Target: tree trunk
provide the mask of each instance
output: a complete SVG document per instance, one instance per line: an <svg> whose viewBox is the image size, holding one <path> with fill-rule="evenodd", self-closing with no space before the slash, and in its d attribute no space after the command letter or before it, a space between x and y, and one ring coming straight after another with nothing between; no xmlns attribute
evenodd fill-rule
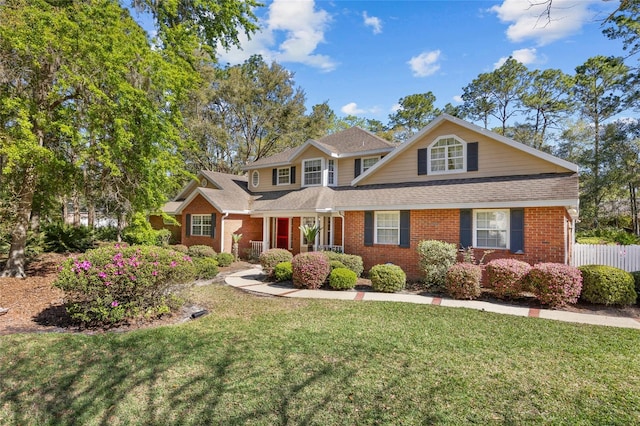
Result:
<svg viewBox="0 0 640 426"><path fill-rule="evenodd" d="M18 200L18 208L16 216L16 221L11 236L11 243L8 260L0 277L10 277L25 278L26 252L27 234L30 224L30 218L36 186L36 174L34 168L28 168L25 172Z"/></svg>
<svg viewBox="0 0 640 426"><path fill-rule="evenodd" d="M73 204L73 226L75 227L79 227L81 223L80 206L79 198L77 192L78 191L74 191L73 200L72 198Z"/></svg>
<svg viewBox="0 0 640 426"><path fill-rule="evenodd" d="M632 226L633 232L636 236L640 236L640 221L638 208L636 188L632 181L629 183L630 203L631 210Z"/></svg>

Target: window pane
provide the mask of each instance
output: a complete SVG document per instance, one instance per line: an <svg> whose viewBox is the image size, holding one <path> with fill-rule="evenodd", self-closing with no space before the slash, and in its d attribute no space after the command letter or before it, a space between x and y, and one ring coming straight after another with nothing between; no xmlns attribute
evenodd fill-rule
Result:
<svg viewBox="0 0 640 426"><path fill-rule="evenodd" d="M376 164L379 159L378 157L375 157L371 158L364 158L362 161L362 172L364 172Z"/></svg>
<svg viewBox="0 0 640 426"><path fill-rule="evenodd" d="M318 185L322 183L322 173L321 169L322 165L322 160L318 159L319 160L310 160L304 162L304 185Z"/></svg>
<svg viewBox="0 0 640 426"><path fill-rule="evenodd" d="M398 237L398 231L394 229L377 229L377 242L380 244L399 244Z"/></svg>
<svg viewBox="0 0 640 426"><path fill-rule="evenodd" d="M507 218L507 212L503 211L481 211L476 213L476 242L478 247L499 248L507 248L507 229L508 225Z"/></svg>
<svg viewBox="0 0 640 426"><path fill-rule="evenodd" d="M288 168L284 168L282 169L278 169L278 184L289 184L290 182L290 169Z"/></svg>

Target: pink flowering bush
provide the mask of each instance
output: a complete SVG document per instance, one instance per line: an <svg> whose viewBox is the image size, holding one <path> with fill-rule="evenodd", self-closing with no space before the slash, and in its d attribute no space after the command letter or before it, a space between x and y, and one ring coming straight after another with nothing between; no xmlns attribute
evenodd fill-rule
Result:
<svg viewBox="0 0 640 426"><path fill-rule="evenodd" d="M531 267L528 263L519 260L502 258L504 259L496 259L489 262L486 267L488 282L489 287L494 290L494 294L499 298L507 298L512 297L522 292L525 286L525 279Z"/></svg>
<svg viewBox="0 0 640 426"><path fill-rule="evenodd" d="M482 270L479 265L468 263L458 263L453 265L447 270L445 280L445 286L448 294L455 299L465 299L472 300L477 298L481 293L480 283L482 275Z"/></svg>
<svg viewBox="0 0 640 426"><path fill-rule="evenodd" d="M177 298L169 296L170 287L194 280L195 272L191 258L186 254L159 247L149 246L129 246L116 244L88 251L84 254L74 258L69 258L61 265L59 274L53 285L65 291L65 302L67 311L73 319L86 324L101 325L115 324L139 316L149 317L170 312L172 308L177 308Z"/></svg>
<svg viewBox="0 0 640 426"><path fill-rule="evenodd" d="M527 279L529 285L540 302L555 308L559 308L569 304L577 302L582 289L582 276L578 268L567 265L555 263L538 263L529 272Z"/></svg>
<svg viewBox="0 0 640 426"><path fill-rule="evenodd" d="M294 286L298 288L318 289L324 284L331 271L329 260L322 252L310 252L306 253L301 253L293 257L292 262L292 278Z"/></svg>

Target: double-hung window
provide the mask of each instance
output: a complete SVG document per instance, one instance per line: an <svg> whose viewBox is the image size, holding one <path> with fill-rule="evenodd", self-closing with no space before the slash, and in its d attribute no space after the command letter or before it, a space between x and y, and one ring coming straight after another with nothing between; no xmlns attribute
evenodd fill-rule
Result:
<svg viewBox="0 0 640 426"><path fill-rule="evenodd" d="M400 240L400 211L380 211L375 213L375 244L389 244L398 245Z"/></svg>
<svg viewBox="0 0 640 426"><path fill-rule="evenodd" d="M290 179L290 174L291 170L288 166L287 168L279 168L277 174L277 185L286 185L290 184L291 180Z"/></svg>
<svg viewBox="0 0 640 426"><path fill-rule="evenodd" d="M446 137L438 140L430 146L429 151L430 157L429 165L430 173L444 173L449 172L464 171L464 157L465 145L455 137Z"/></svg>
<svg viewBox="0 0 640 426"><path fill-rule="evenodd" d="M322 159L318 158L318 159L303 160L303 186L315 186L322 185Z"/></svg>
<svg viewBox="0 0 640 426"><path fill-rule="evenodd" d="M191 235L196 236L210 236L212 223L211 222L211 215L191 215Z"/></svg>
<svg viewBox="0 0 640 426"><path fill-rule="evenodd" d="M483 248L488 248L505 249L509 247L509 210L474 210L474 247Z"/></svg>
<svg viewBox="0 0 640 426"><path fill-rule="evenodd" d="M335 163L335 160L331 159L330 159L328 160L327 161L327 185L330 186L335 186L337 183Z"/></svg>
<svg viewBox="0 0 640 426"><path fill-rule="evenodd" d="M380 160L380 159L379 155L375 157L366 157L362 159L362 168L361 172L363 173L365 172L374 165Z"/></svg>

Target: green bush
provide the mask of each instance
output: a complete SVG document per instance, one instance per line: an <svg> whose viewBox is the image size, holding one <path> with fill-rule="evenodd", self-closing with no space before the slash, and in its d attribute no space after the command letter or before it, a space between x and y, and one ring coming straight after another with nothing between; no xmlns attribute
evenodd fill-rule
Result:
<svg viewBox="0 0 640 426"><path fill-rule="evenodd" d="M328 257L330 261L337 261L341 262L344 266L354 272L359 277L361 276L364 270L363 260L361 256L349 254L332 252L333 251L325 251L324 254Z"/></svg>
<svg viewBox="0 0 640 426"><path fill-rule="evenodd" d="M341 262L337 260L330 260L330 265L332 272L334 269L341 268L346 268L346 266Z"/></svg>
<svg viewBox="0 0 640 426"><path fill-rule="evenodd" d="M390 264L382 264L373 266L369 272L369 277L372 284L372 288L376 291L391 293L399 291L405 288L406 282L406 275L402 269L399 266Z"/></svg>
<svg viewBox="0 0 640 426"><path fill-rule="evenodd" d="M196 257L192 259L195 269L196 279L207 280L212 279L218 275L219 271L218 264L217 260L211 257Z"/></svg>
<svg viewBox="0 0 640 426"><path fill-rule="evenodd" d="M592 303L610 305L629 305L635 303L637 296L634 286L634 278L630 273L614 267L602 265L583 265L578 268L582 274L583 281L581 299Z"/></svg>
<svg viewBox="0 0 640 426"><path fill-rule="evenodd" d="M235 258L233 254L224 252L217 254L216 258L220 267L226 267L230 265L234 262Z"/></svg>
<svg viewBox="0 0 640 426"><path fill-rule="evenodd" d="M456 245L436 240L423 240L418 243L417 249L419 257L419 267L425 284L429 287L436 290L444 288L446 280L446 273L449 268L456 263L457 253Z"/></svg>
<svg viewBox="0 0 640 426"><path fill-rule="evenodd" d="M281 262L275 266L274 271L274 276L277 282L287 281L291 281L293 272L292 266L291 262Z"/></svg>
<svg viewBox="0 0 640 426"><path fill-rule="evenodd" d="M188 254L189 250L189 247L185 245L179 244L175 244L177 245L173 245L169 246L169 248L176 251L181 253Z"/></svg>
<svg viewBox="0 0 640 426"><path fill-rule="evenodd" d="M117 227L113 226L107 226L103 227L98 227L94 228L94 236L96 241L110 241L114 242L117 241L118 235L118 231Z"/></svg>
<svg viewBox="0 0 640 426"><path fill-rule="evenodd" d="M336 290L343 290L350 289L354 288L357 282L358 277L354 272L347 268L336 268L331 271L329 278L329 283L330 287Z"/></svg>
<svg viewBox="0 0 640 426"><path fill-rule="evenodd" d="M190 256L195 258L200 257L208 257L215 258L216 254L215 250L211 247L206 245L193 245L188 248L188 253Z"/></svg>
<svg viewBox="0 0 640 426"><path fill-rule="evenodd" d="M291 262L294 256L287 250L275 248L274 249L270 249L261 253L259 257L259 260L264 272L270 277L273 277L273 271L276 265L282 262Z"/></svg>
<svg viewBox="0 0 640 426"><path fill-rule="evenodd" d="M582 277L580 272L577 268L567 265L555 263L541 263L535 265L529 272L526 279L534 293L541 303L549 305L555 308L562 307L570 303L576 303L580 295L582 288Z"/></svg>
<svg viewBox="0 0 640 426"><path fill-rule="evenodd" d="M482 275L482 268L478 265L467 263L458 263L451 266L447 271L445 280L447 293L455 299L464 299L473 300L480 296L481 292L480 282Z"/></svg>
<svg viewBox="0 0 640 426"><path fill-rule="evenodd" d="M525 287L525 279L531 267L528 263L514 259L501 258L490 261L486 266L487 279L489 288L493 289L496 297L501 298L506 298L515 296L523 291Z"/></svg>
<svg viewBox="0 0 640 426"><path fill-rule="evenodd" d="M135 213L130 224L122 230L122 237L125 242L131 245L150 245L163 246L168 245L172 233L166 229L154 230L144 214L140 213Z"/></svg>
<svg viewBox="0 0 640 426"><path fill-rule="evenodd" d="M92 229L86 226L74 226L62 223L54 223L43 226L44 236L44 248L46 252L65 253L73 253L84 252L94 246L94 234Z"/></svg>
<svg viewBox="0 0 640 426"><path fill-rule="evenodd" d="M631 273L634 279L635 285L635 290L638 296L639 294L640 296L640 271L631 272ZM637 301L640 302L640 299Z"/></svg>
<svg viewBox="0 0 640 426"><path fill-rule="evenodd" d="M172 286L189 282L195 278L195 269L190 258L184 254L160 247L142 246L130 246L117 244L88 251L84 254L74 258L67 259L62 265L54 285L64 291L67 311L74 320L87 324L113 325L122 321L142 316L149 317L167 313L177 308L177 299L169 295Z"/></svg>
<svg viewBox="0 0 640 426"><path fill-rule="evenodd" d="M328 258L321 252L309 252L305 253L301 253L293 257L292 262L292 278L294 286L298 288L317 289L323 285L331 271Z"/></svg>
<svg viewBox="0 0 640 426"><path fill-rule="evenodd" d="M605 227L589 230L577 231L576 242L584 244L609 244L632 245L640 244L640 238L631 233L630 233L623 229L610 227Z"/></svg>

